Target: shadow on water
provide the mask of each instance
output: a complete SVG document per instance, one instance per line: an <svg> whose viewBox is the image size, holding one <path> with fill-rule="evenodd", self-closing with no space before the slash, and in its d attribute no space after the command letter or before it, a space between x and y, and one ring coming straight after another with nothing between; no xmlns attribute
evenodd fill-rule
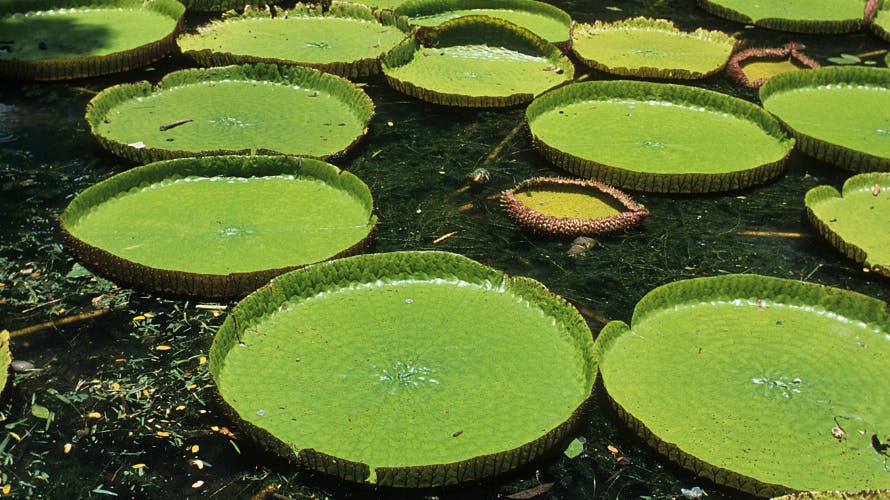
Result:
<svg viewBox="0 0 890 500"><path fill-rule="evenodd" d="M62 83L3 82L0 93L0 327L15 330L108 306L115 310L103 317L15 337L12 344L15 358L32 362L38 370L12 374L14 384L0 401L0 492L7 483L19 498L153 498L220 497L247 498L274 484L285 498L491 499L553 482L555 486L540 498L680 498L682 488L702 487L711 499L746 497L697 477L660 457L621 424L599 390L573 436L585 439L584 455L571 460L558 451L505 477L458 488L406 492L352 486L295 468L247 442L214 403L215 389L205 366L210 342L232 304L174 300L123 288L83 270L64 249L55 218L78 191L133 166L113 158L98 147L82 117L88 100L109 85L145 79L156 83L165 73L189 65L181 59L171 57L149 68L113 76ZM849 174L795 151L784 173L767 184L742 191L710 196L674 196L628 193L652 212L637 230L600 237L596 247L581 257L568 257L569 240L540 238L520 229L499 206L498 194L530 176L563 175L533 151L522 109L458 110L423 103L392 91L380 77L364 87L378 107L366 142L340 166L362 178L371 188L380 222L375 251L448 249L509 273L535 278L579 308L595 335L609 319L630 320L636 302L653 287L681 279L735 273L754 273L804 280L855 290L887 301L890 296L885 280L862 271L818 237L803 215L803 198L808 189L825 183L839 188ZM749 28L705 14L690 0L590 2L555 1L578 21L615 20L638 15L673 18L683 30L705 27L739 34L756 46L779 46L789 41L803 41L816 59L884 47L867 32L833 37L804 36ZM739 87L721 75L695 84L756 102L756 93ZM467 176L479 167L491 173L489 183L473 184ZM503 408L505 418L523 408ZM608 76L589 71L590 80Z"/></svg>

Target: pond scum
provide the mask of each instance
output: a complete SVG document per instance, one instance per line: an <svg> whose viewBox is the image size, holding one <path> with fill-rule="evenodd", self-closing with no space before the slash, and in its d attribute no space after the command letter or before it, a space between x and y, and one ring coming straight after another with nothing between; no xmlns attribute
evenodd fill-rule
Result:
<svg viewBox="0 0 890 500"><path fill-rule="evenodd" d="M164 59L147 68L110 76L55 83L3 81L0 95L0 325L10 332L14 362L0 406L0 495L15 498L468 498L697 498L744 498L739 493L701 479L660 457L622 425L601 394L594 397L565 455L560 450L509 475L456 488L401 492L344 484L285 463L246 440L220 410L207 367L211 340L234 303L167 298L121 287L84 269L65 249L56 218L76 193L132 166L104 153L89 133L83 117L87 102L106 86L148 79L152 82L191 63L177 56ZM629 320L638 299L656 286L686 278L734 273L753 273L809 281L854 290L885 301L890 299L886 278L864 271L819 238L804 216L804 194L815 186L829 184L839 188L849 174L795 151L784 174L765 185L727 194L702 196L632 195L652 214L636 231L603 237L593 249L577 258L567 256L571 241L539 237L521 230L499 206L499 193L530 177L562 175L533 151L522 109L486 110L453 109L424 103L389 89L378 76L362 84L377 108L365 142L337 165L363 179L372 191L380 220L374 251L441 249L459 253L516 276L531 276L578 307L596 335L609 319ZM791 41L806 44L808 55L823 65L842 54L861 55L860 64L882 66L886 43L866 31L827 36L769 31L718 18L698 8L694 0L600 2L552 1L579 22L612 21L638 16L671 19L686 31L700 27L731 33L757 47L781 47ZM720 73L695 85L757 102L756 94ZM576 65L576 79L611 79ZM482 167L491 175L487 183L472 182L467 175ZM205 22L207 14L187 14L187 30ZM524 410L505 407L504 415Z"/></svg>

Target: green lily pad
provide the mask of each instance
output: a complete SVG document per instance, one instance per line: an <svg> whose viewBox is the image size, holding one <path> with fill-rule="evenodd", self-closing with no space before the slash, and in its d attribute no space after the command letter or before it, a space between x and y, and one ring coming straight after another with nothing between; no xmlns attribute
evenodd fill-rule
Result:
<svg viewBox="0 0 890 500"><path fill-rule="evenodd" d="M874 12L873 17L869 25L873 33L874 33L884 40L890 42L890 3L885 2L879 3L879 7Z"/></svg>
<svg viewBox="0 0 890 500"><path fill-rule="evenodd" d="M7 380L9 369L12 359L9 347L10 338L8 330L0 330L0 394L2 394L7 382Z"/></svg>
<svg viewBox="0 0 890 500"><path fill-rule="evenodd" d="M594 235L627 229L639 223L647 216L648 212L619 190L595 181L572 179L538 177L524 181L517 186L504 192L501 198L501 203L512 218L525 227L545 234L563 236Z"/></svg>
<svg viewBox="0 0 890 500"><path fill-rule="evenodd" d="M579 24L574 27L572 50L581 61L593 68L618 75L665 79L699 79L721 71L729 59L736 42L734 38L721 32L699 29L690 33L680 31L670 20L640 17L611 23L598 21L593 24Z"/></svg>
<svg viewBox="0 0 890 500"><path fill-rule="evenodd" d="M844 33L856 31L860 29L866 6L866 0L762 0L755 2L748 0L697 0L699 6L715 15L734 21L776 30L807 33Z"/></svg>
<svg viewBox="0 0 890 500"><path fill-rule="evenodd" d="M779 495L796 491L875 490L890 493L887 455L872 445L874 435L882 442L890 433L890 395L885 386L890 373L890 316L885 302L849 291L801 282L754 275L730 275L675 282L650 291L636 306L631 327L620 321L609 322L595 341L604 386L619 416L655 449L672 460L717 483L760 496Z"/></svg>
<svg viewBox="0 0 890 500"><path fill-rule="evenodd" d="M564 444L592 390L596 374L592 337L585 321L575 309L531 278L511 277L459 255L442 252L399 252L362 255L310 266L279 277L236 305L215 337L210 352L210 371L223 399L246 433L267 447L309 469L322 471L344 480L399 487L432 487L472 481L510 471Z"/></svg>
<svg viewBox="0 0 890 500"><path fill-rule="evenodd" d="M570 15L564 11L547 3L533 0L410 0L398 6L395 10L396 14L408 17L410 24L425 27L434 27L452 19L468 15L487 16L504 20L527 29L560 48L568 48L571 44L571 29L572 21Z"/></svg>
<svg viewBox="0 0 890 500"><path fill-rule="evenodd" d="M204 66L215 66L259 62L303 65L348 78L360 78L378 74L380 70L380 60L388 50L407 38L408 25L404 18L398 18L386 10L375 14L366 6L334 2L326 13L319 8L298 5L291 11L278 11L274 18L269 11L247 11L244 15L217 20L198 28L197 33L181 36L177 41L182 52Z"/></svg>
<svg viewBox="0 0 890 500"><path fill-rule="evenodd" d="M575 71L570 61L553 45L528 30L503 20L482 16L464 16L445 22L423 34L424 44L412 38L393 49L383 60L382 69L390 85L400 92L437 104L470 107L501 107L527 103L540 93L571 80Z"/></svg>
<svg viewBox="0 0 890 500"><path fill-rule="evenodd" d="M372 198L366 185L353 175L321 161L280 156L215 156L171 160L154 163L113 176L78 195L60 216L61 225L72 252L88 266L121 282L167 293L213 297L244 296L274 277L293 268L365 250L370 244L377 218L371 214Z"/></svg>
<svg viewBox="0 0 890 500"><path fill-rule="evenodd" d="M8 0L0 5L0 78L35 80L55 80L81 78L119 72L145 66L176 50L175 38L182 25L185 8L176 0L154 0L146 3L141 0Z"/></svg>
<svg viewBox="0 0 890 500"><path fill-rule="evenodd" d="M795 142L773 117L754 104L716 92L680 85L618 80L576 83L558 88L535 99L526 110L534 146L550 161L572 174L622 188L651 192L700 193L740 189L765 182L782 172L785 161Z"/></svg>
<svg viewBox="0 0 890 500"><path fill-rule="evenodd" d="M883 68L843 67L821 67L810 71L778 75L762 86L759 95L764 107L785 123L794 134L802 151L819 159L852 171L861 172L890 170L890 72Z"/></svg>
<svg viewBox="0 0 890 500"><path fill-rule="evenodd" d="M833 187L824 185L814 188L807 192L805 199L809 220L830 243L850 258L885 276L890 276L890 227L885 222L890 219L890 173L867 173L851 177L844 183L842 195Z"/></svg>
<svg viewBox="0 0 890 500"><path fill-rule="evenodd" d="M285 154L330 159L342 156L364 136L374 111L374 104L363 91L347 80L309 68L258 63L235 66L175 71L165 76L154 89L148 82L117 85L104 90L90 101L86 115L93 134L105 148L115 154L134 161L145 162L181 157L227 154Z"/></svg>

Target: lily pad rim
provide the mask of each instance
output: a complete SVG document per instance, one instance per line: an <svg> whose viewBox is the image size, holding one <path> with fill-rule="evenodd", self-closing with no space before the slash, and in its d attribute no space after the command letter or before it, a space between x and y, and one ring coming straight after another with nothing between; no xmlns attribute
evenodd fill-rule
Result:
<svg viewBox="0 0 890 500"><path fill-rule="evenodd" d="M246 297L234 307L217 334L210 349L209 366L214 382L225 361L225 354L234 347L234 340L241 337L237 335L279 307L277 300L293 300L297 297L340 289L351 284L381 279L373 270L373 265L400 259L407 261L406 266L395 270L396 280L408 276L420 276L419 281L439 280L440 274L426 272L422 265L426 261L453 263L461 269L455 272L452 267L433 267L436 271L450 275L462 274L459 279L478 284L482 281L497 285L498 290L513 290L526 298L546 297L548 308L556 308L567 317L562 323L570 335L586 337L589 351L584 355L589 369L585 374L590 391L578 405L567 420L530 442L515 448L450 463L400 467L375 467L376 485L400 488L423 488L464 483L485 477L486 468L506 467L511 470L554 449L558 444L563 443L588 407L598 378L592 335L586 322L577 310L542 284L530 278L513 277L462 255L444 251L421 250L365 254L313 264L281 275ZM245 430L275 453L300 465L354 482L368 483L371 472L369 465L331 456L313 449L295 450L264 429L240 417L238 411L225 400L217 387L215 396L230 418L244 426ZM324 279L294 295L291 283L315 272ZM506 462L501 458L511 455L525 457L520 463ZM355 271L350 271L347 266L355 264ZM495 476L506 471L494 471Z"/></svg>

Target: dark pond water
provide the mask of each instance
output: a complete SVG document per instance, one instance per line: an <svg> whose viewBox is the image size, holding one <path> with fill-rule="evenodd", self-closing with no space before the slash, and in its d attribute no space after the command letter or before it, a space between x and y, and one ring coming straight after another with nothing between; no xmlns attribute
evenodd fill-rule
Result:
<svg viewBox="0 0 890 500"><path fill-rule="evenodd" d="M55 218L78 191L132 166L104 153L90 135L82 114L90 97L108 85L145 79L156 81L167 72L189 64L172 57L148 69L108 77L60 83L0 82L0 327L13 330L106 307L112 312L87 320L16 336L11 343L15 358L32 362L37 370L17 374L0 402L0 484L21 498L174 498L193 497L248 498L272 486L288 498L494 498L550 482L556 485L541 498L673 498L684 488L701 486L712 499L741 497L671 465L626 430L598 396L575 435L586 439L586 454L571 460L558 453L508 476L457 489L414 492L376 490L344 485L292 467L227 432L238 432L213 403L214 393L203 359L226 312L208 308L205 302L170 299L124 288L84 272L64 249ZM380 220L376 251L436 249L458 252L511 274L535 277L583 311L596 334L606 319L630 319L635 303L652 288L676 280L729 273L752 273L817 282L890 299L887 283L834 251L804 220L804 192L822 183L839 187L849 174L795 152L784 175L762 187L716 196L658 196L633 193L652 213L639 230L602 239L598 247L583 258L567 258L568 242L536 238L517 229L500 208L495 195L529 176L560 174L533 152L526 129L500 144L523 119L523 108L492 111L456 110L426 104L391 91L382 80L370 80L365 88L378 107L367 142L340 166L364 179L373 191ZM822 62L841 53L862 54L887 47L885 43L865 32L840 36L804 36L755 29L716 18L698 9L693 0L616 1L553 1L579 21L614 20L639 15L674 19L684 30L702 26L737 34L755 46L780 46L791 40L806 43L809 55ZM696 84L756 101L756 94L719 75ZM479 166L492 173L490 184L464 191L468 174ZM505 420L523 407L503 408ZM435 245L437 237L456 231L455 235ZM607 78L593 71L591 79Z"/></svg>

